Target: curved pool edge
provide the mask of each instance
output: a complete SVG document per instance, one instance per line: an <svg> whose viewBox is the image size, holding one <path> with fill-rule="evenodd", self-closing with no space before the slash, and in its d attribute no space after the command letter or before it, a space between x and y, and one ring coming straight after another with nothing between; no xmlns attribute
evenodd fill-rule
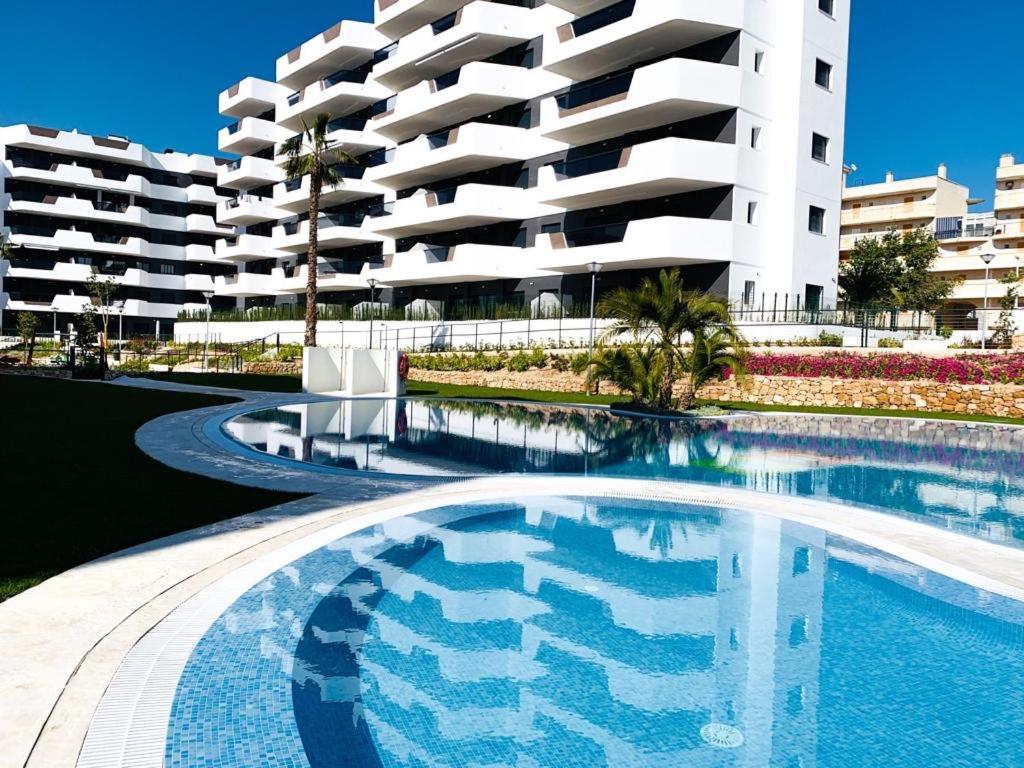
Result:
<svg viewBox="0 0 1024 768"><path fill-rule="evenodd" d="M507 477L468 481L358 505L331 508L314 531L279 541L267 551L242 558L218 579L195 589L148 629L125 656L98 705L82 749L80 766L161 765L168 720L177 684L192 649L215 620L240 595L280 567L336 539L388 519L451 505L524 498L522 487ZM1024 602L1024 552L979 540L965 541L960 535L880 513L810 500L796 500L733 489L718 489L688 484L594 478L549 478L532 483L527 496L626 498L718 506L750 514L764 514L822 529L969 585ZM123 761L124 754L132 754L132 762Z"/></svg>

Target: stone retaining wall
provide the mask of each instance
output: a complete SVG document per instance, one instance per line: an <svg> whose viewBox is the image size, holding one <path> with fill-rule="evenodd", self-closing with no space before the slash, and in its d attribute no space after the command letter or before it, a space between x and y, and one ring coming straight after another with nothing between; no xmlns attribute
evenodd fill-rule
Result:
<svg viewBox="0 0 1024 768"><path fill-rule="evenodd" d="M302 374L302 365L301 361L255 361L243 363L243 372L254 374L285 375Z"/></svg>
<svg viewBox="0 0 1024 768"><path fill-rule="evenodd" d="M816 378L749 376L742 383L735 380L710 383L699 392L702 399L733 402L799 406L866 408L931 412L943 412L1000 416L1024 417L1024 386L1011 384L972 385L946 384L930 381L913 381L847 380ZM409 378L420 381L463 385L551 391L583 392L583 377L550 369L533 369L521 373L508 371L486 372L441 372L413 369ZM601 393L614 393L614 389L605 385ZM685 384L678 384L680 394Z"/></svg>

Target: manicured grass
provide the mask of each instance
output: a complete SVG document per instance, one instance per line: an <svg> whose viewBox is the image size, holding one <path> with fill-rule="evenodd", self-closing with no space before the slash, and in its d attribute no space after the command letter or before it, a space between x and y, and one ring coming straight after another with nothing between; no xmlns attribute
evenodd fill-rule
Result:
<svg viewBox="0 0 1024 768"><path fill-rule="evenodd" d="M743 410L757 412L779 412L813 414L892 417L901 418L929 419L1019 425L1024 426L1024 419L1017 418L953 413L933 413L922 411L916 411L858 408L798 406L770 405L733 402L703 401L701 405L712 405L731 410Z"/></svg>
<svg viewBox="0 0 1024 768"><path fill-rule="evenodd" d="M299 496L246 488L170 469L142 453L134 444L134 434L142 424L166 413L235 402L231 398L127 388L95 383L0 375L0 399L4 404L0 445L0 492L3 500L0 504L0 602L54 574L84 562L150 540L286 502Z"/></svg>
<svg viewBox="0 0 1024 768"><path fill-rule="evenodd" d="M301 391L301 377L289 375L210 373L168 372L170 373L145 373L144 378L200 386L230 388L249 391L257 391L281 393L296 393Z"/></svg>

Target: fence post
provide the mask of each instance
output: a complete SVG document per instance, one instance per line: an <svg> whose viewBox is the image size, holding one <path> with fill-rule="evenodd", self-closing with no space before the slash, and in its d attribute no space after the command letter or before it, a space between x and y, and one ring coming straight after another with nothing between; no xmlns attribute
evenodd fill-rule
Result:
<svg viewBox="0 0 1024 768"><path fill-rule="evenodd" d="M777 292L773 296L773 312L772 321L773 323L777 322Z"/></svg>
<svg viewBox="0 0 1024 768"><path fill-rule="evenodd" d="M479 352L479 324L478 322L474 324L474 351Z"/></svg>
<svg viewBox="0 0 1024 768"><path fill-rule="evenodd" d="M499 339L498 350L501 350L503 346L503 321L499 321Z"/></svg>
<svg viewBox="0 0 1024 768"><path fill-rule="evenodd" d="M558 316L557 339L557 345L560 350L562 347L562 331L563 313L564 312L560 311Z"/></svg>

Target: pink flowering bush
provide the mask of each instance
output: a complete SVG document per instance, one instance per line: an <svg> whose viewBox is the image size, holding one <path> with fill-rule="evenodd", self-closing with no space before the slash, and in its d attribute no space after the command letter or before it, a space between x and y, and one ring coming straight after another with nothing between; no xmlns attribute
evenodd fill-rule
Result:
<svg viewBox="0 0 1024 768"><path fill-rule="evenodd" d="M967 384L1002 383L1024 384L1024 354L998 355L964 355L952 358L934 358L910 354L872 354L866 355L839 352L819 355L777 354L753 355L748 359L746 368L749 375L782 376L809 378L876 379L905 381L920 380Z"/></svg>

